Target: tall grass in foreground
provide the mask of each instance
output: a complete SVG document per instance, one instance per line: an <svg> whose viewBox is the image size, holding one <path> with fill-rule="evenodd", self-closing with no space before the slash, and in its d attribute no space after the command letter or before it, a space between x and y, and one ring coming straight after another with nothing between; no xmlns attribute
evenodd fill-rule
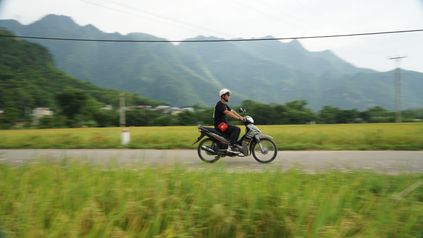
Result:
<svg viewBox="0 0 423 238"><path fill-rule="evenodd" d="M272 136L280 150L304 150L308 149L341 150L423 150L423 123L379 123L377 124L350 124L316 125L284 125L258 126L263 132ZM42 129L20 130L0 130L0 148L123 148L120 144L120 128L73 128L69 129ZM170 127L130 127L131 141L128 148L136 148L173 149L194 148L192 144L199 135L197 127L191 126L172 126Z"/></svg>
<svg viewBox="0 0 423 238"><path fill-rule="evenodd" d="M333 172L311 175L297 171L256 173L252 172L238 173L231 173L222 168L214 167L210 170L190 171L178 168L147 168L139 169L117 168L112 166L108 169L79 164L46 165L41 163L16 167L0 165L0 231L8 237L346 237L350 236L369 237L421 237L423 233L423 188L419 188L400 200L393 199L392 195L399 193L417 181L422 180L423 174L394 176L363 172L345 173Z"/></svg>

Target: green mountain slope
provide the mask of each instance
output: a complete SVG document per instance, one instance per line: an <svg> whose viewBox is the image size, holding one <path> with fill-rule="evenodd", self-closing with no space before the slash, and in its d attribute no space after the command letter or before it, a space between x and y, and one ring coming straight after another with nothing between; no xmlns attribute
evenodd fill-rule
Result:
<svg viewBox="0 0 423 238"><path fill-rule="evenodd" d="M17 40L13 38L0 37L0 109L8 111L11 110L15 111L18 119L30 113L31 110L36 107L44 107L57 108L56 96L66 90L77 90L82 92L89 96L95 103L117 105L120 92L116 90L110 90L97 87L91 83L78 80L57 69L54 64L50 53L42 46L22 40ZM150 104L156 104L158 103L137 95L131 94L127 97L131 103ZM0 30L0 35L12 35L8 31Z"/></svg>
<svg viewBox="0 0 423 238"><path fill-rule="evenodd" d="M216 90L220 87L215 82L211 82L195 72L180 59L180 54L171 43L153 44L120 44L89 42L78 42L34 41L47 47L52 53L59 68L80 79L89 80L97 85L126 90L165 101L174 105L190 105L202 103L208 100L215 99ZM3 21L0 25L21 34L40 35L53 35L63 37L72 37L114 39L142 39L147 40L160 39L150 35L138 33L123 36L119 34L106 34L89 25L81 27L77 25L68 17L50 15L28 26L16 25L15 21Z"/></svg>
<svg viewBox="0 0 423 238"><path fill-rule="evenodd" d="M393 72L379 72L367 69L358 68L338 57L330 51L312 52L305 50L297 40L287 43L276 41L209 43L194 44L187 42L176 45L169 43L118 43L43 41L34 41L50 49L58 68L78 78L91 81L97 85L126 90L175 105L213 104L217 98L216 94L220 88L227 87L234 92L233 103L238 103L242 100L248 99L270 103L272 102L281 103L297 99L306 99L312 108L317 109L325 105L329 105L346 108L364 109L376 105L393 109L394 92L393 85ZM69 17L50 15L30 25L22 25L15 21L1 19L0 27L5 27L19 34L44 36L111 39L122 40L135 39L164 40L147 34L137 33L125 35L102 32L92 25L80 26L74 23ZM423 79L423 73L403 71L403 108L419 107L423 105ZM198 37L195 39L208 39L205 37Z"/></svg>

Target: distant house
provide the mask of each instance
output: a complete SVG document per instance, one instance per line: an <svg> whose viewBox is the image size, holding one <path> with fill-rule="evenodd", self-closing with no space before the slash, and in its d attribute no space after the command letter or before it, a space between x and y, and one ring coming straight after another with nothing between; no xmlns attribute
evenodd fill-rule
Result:
<svg viewBox="0 0 423 238"><path fill-rule="evenodd" d="M154 111L155 110L167 113L168 112L170 111L171 107L166 105L162 105L155 107Z"/></svg>
<svg viewBox="0 0 423 238"><path fill-rule="evenodd" d="M54 115L54 112L49 109L51 108L43 107L38 107L34 109L33 108L32 115L35 120L37 120L41 118L46 116L50 116Z"/></svg>
<svg viewBox="0 0 423 238"><path fill-rule="evenodd" d="M183 112L183 109L177 107L173 107L171 108L170 109L170 113L171 115L175 115L179 114Z"/></svg>
<svg viewBox="0 0 423 238"><path fill-rule="evenodd" d="M163 105L159 106L158 106L152 110L154 110L159 111L163 113L167 113L172 115L176 115L180 113L188 111L190 112L194 112L194 108L188 107L183 108L167 106Z"/></svg>
<svg viewBox="0 0 423 238"><path fill-rule="evenodd" d="M141 109L147 110L151 110L152 108L152 106L150 105L139 105L138 107Z"/></svg>
<svg viewBox="0 0 423 238"><path fill-rule="evenodd" d="M194 112L196 110L192 107L186 107L182 108L184 111Z"/></svg>
<svg viewBox="0 0 423 238"><path fill-rule="evenodd" d="M151 110L152 108L152 106L148 105L138 105L134 106L128 106L127 108L131 110L133 109L144 110Z"/></svg>
<svg viewBox="0 0 423 238"><path fill-rule="evenodd" d="M130 110L146 110L157 111L166 114L176 115L180 113L188 111L190 112L194 112L194 108L190 107L178 108L180 107L173 107L166 105L161 105L154 107L153 107L149 105L138 105L134 106L128 106L127 108Z"/></svg>
<svg viewBox="0 0 423 238"><path fill-rule="evenodd" d="M177 115L183 112L194 112L194 108L190 107L180 108L176 107L172 107L171 110L171 115Z"/></svg>
<svg viewBox="0 0 423 238"><path fill-rule="evenodd" d="M112 105L106 105L101 108L102 110L111 111L113 109Z"/></svg>

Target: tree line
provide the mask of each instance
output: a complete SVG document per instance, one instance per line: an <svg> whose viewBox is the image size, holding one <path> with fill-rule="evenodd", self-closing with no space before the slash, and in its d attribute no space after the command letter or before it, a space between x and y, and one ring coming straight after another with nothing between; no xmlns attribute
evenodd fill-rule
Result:
<svg viewBox="0 0 423 238"><path fill-rule="evenodd" d="M65 91L56 95L54 113L52 116L45 116L41 118L34 125L34 119L29 113L19 116L21 113L14 110L7 110L0 114L0 127L4 129L21 127L26 128L52 128L75 127L110 127L119 126L119 110L105 110L104 105L96 100L87 93L81 90L72 90L65 90ZM233 108L238 111L241 107L247 109L247 114L252 116L255 120L257 124L267 125L276 124L296 124L319 123L325 124L336 123L362 123L395 122L395 113L384 108L377 106L361 111L354 109L342 109L331 106L325 106L316 112L307 107L307 102L303 100L296 100L288 102L284 104L266 104L247 100L242 102L240 106ZM184 125L211 125L213 122L213 107L196 106L194 111L185 111L178 114L174 115L160 111L148 109L131 109L126 111L126 126L161 126ZM423 121L423 109L417 109L413 110L406 110L402 112L403 121Z"/></svg>

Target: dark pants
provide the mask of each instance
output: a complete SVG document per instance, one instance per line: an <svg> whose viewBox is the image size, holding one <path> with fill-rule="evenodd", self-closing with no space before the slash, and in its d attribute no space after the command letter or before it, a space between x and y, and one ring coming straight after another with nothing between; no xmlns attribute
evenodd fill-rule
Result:
<svg viewBox="0 0 423 238"><path fill-rule="evenodd" d="M229 135L230 141L231 144L235 144L237 141L241 130L240 128L236 126L228 125L228 129L224 132L226 135Z"/></svg>

